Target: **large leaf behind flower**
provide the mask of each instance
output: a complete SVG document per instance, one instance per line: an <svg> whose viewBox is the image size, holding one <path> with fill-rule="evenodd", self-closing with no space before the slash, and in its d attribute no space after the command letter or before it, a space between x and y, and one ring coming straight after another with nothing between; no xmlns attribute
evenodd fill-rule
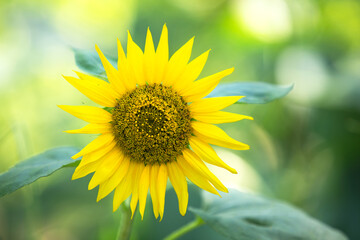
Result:
<svg viewBox="0 0 360 240"><path fill-rule="evenodd" d="M106 75L105 70L99 57L98 53L95 51L78 49L74 48L73 50L75 55L75 61L77 66L83 71L92 75L99 77L103 79L106 79ZM108 56L105 56L114 67L118 66L117 65L117 60L112 58Z"/></svg>
<svg viewBox="0 0 360 240"><path fill-rule="evenodd" d="M267 199L263 197L247 194L234 190L230 190L229 194L223 194L223 198L208 193L204 191L204 198L205 202L202 209L189 209L205 221L204 222L216 231L230 239L239 240L334 240L346 240L347 238L340 232L312 218L300 210L287 204Z"/></svg>
<svg viewBox="0 0 360 240"><path fill-rule="evenodd" d="M261 82L235 82L231 83L220 84L207 96L209 97L232 96L246 96L239 100L238 103L259 104L264 104L283 97L287 95L292 89L294 85L284 86L280 86L272 84Z"/></svg>
<svg viewBox="0 0 360 240"><path fill-rule="evenodd" d="M47 176L59 169L68 166L74 166L78 161L71 159L71 157L79 151L77 148L71 147L58 147L60 148L55 148L30 158L17 164L4 173L0 174L0 197L10 193L28 184L29 184L42 177Z"/></svg>

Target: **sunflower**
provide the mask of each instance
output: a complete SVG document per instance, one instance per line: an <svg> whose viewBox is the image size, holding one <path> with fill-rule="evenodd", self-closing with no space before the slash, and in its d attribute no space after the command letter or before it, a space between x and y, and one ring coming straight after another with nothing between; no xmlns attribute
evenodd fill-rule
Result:
<svg viewBox="0 0 360 240"><path fill-rule="evenodd" d="M73 133L101 134L71 158L82 158L71 179L77 179L94 172L88 187L89 191L99 185L97 202L114 191L113 210L117 210L121 203L131 195L130 207L133 215L138 203L141 216L143 218L148 193L150 189L154 215L163 219L167 181L169 179L177 195L180 214L185 215L188 203L188 192L187 179L206 191L219 195L218 191L227 192L229 191L208 168L204 162L224 168L233 173L238 173L221 160L209 144L237 150L249 149L248 145L235 140L214 124L233 122L253 118L220 110L238 101L243 96L234 96L205 98L217 85L222 78L232 73L233 67L196 81L208 58L209 50L189 62L194 39L193 37L169 58L168 39L168 31L166 25L164 25L157 49L155 50L151 33L148 28L144 51L132 40L130 33L128 35L126 56L118 39L118 58L117 69L109 62L97 46L96 48L107 75L109 82L76 71L77 77L63 77L74 87L103 108L91 106L58 106L63 110L89 123L83 128L64 132Z"/></svg>

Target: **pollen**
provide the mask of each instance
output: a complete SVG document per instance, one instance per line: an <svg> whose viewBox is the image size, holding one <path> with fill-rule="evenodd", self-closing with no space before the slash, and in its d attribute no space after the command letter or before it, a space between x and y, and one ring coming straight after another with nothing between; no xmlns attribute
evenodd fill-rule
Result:
<svg viewBox="0 0 360 240"><path fill-rule="evenodd" d="M160 164L175 161L176 159L189 144L189 139L192 133L190 112L187 104L180 95L179 95L170 87L159 84L153 84L151 85L143 85L124 95L119 99L112 113L113 123L113 132L118 145L124 153L129 156L131 160L153 165L156 163Z"/></svg>

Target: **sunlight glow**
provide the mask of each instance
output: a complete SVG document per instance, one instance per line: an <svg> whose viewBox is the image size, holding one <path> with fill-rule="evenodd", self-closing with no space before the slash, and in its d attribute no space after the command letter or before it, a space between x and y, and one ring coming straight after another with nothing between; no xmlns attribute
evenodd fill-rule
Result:
<svg viewBox="0 0 360 240"><path fill-rule="evenodd" d="M240 1L235 1L236 7L236 16L239 22L253 35L260 40L267 42L275 42L284 40L290 36L292 32L292 28L291 21L288 8L286 4L283 0L242 0Z"/></svg>

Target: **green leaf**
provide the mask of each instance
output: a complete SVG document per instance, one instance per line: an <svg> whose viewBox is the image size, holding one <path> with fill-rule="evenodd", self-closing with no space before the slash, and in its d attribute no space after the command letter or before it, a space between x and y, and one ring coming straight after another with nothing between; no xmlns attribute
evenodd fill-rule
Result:
<svg viewBox="0 0 360 240"><path fill-rule="evenodd" d="M79 151L77 148L71 147L61 147L48 150L43 153L39 154L17 164L4 173L0 174L0 197L10 193L24 186L33 182L42 177L48 176L57 170L69 166L75 166L78 161L70 158Z"/></svg>
<svg viewBox="0 0 360 240"><path fill-rule="evenodd" d="M264 104L283 97L287 95L292 89L294 85L284 86L279 86L267 83L261 82L237 82L233 83L228 83L220 84L207 96L209 97L232 96L246 96L239 100L238 103L259 104Z"/></svg>
<svg viewBox="0 0 360 240"><path fill-rule="evenodd" d="M74 48L73 50L75 55L75 60L76 64L81 70L85 72L103 79L106 79L106 75L105 70L99 57L96 51L78 49ZM111 57L106 56L110 63L115 67L117 66L117 60Z"/></svg>
<svg viewBox="0 0 360 240"><path fill-rule="evenodd" d="M340 232L318 221L296 208L284 203L278 202L254 195L242 193L233 189L227 194L223 194L223 199L217 196L206 192L204 196L205 202L203 209L189 209L204 220L203 221L216 231L230 239L249 240L287 240L291 239L302 240L317 240L321 239L332 240L346 240L347 238Z"/></svg>

